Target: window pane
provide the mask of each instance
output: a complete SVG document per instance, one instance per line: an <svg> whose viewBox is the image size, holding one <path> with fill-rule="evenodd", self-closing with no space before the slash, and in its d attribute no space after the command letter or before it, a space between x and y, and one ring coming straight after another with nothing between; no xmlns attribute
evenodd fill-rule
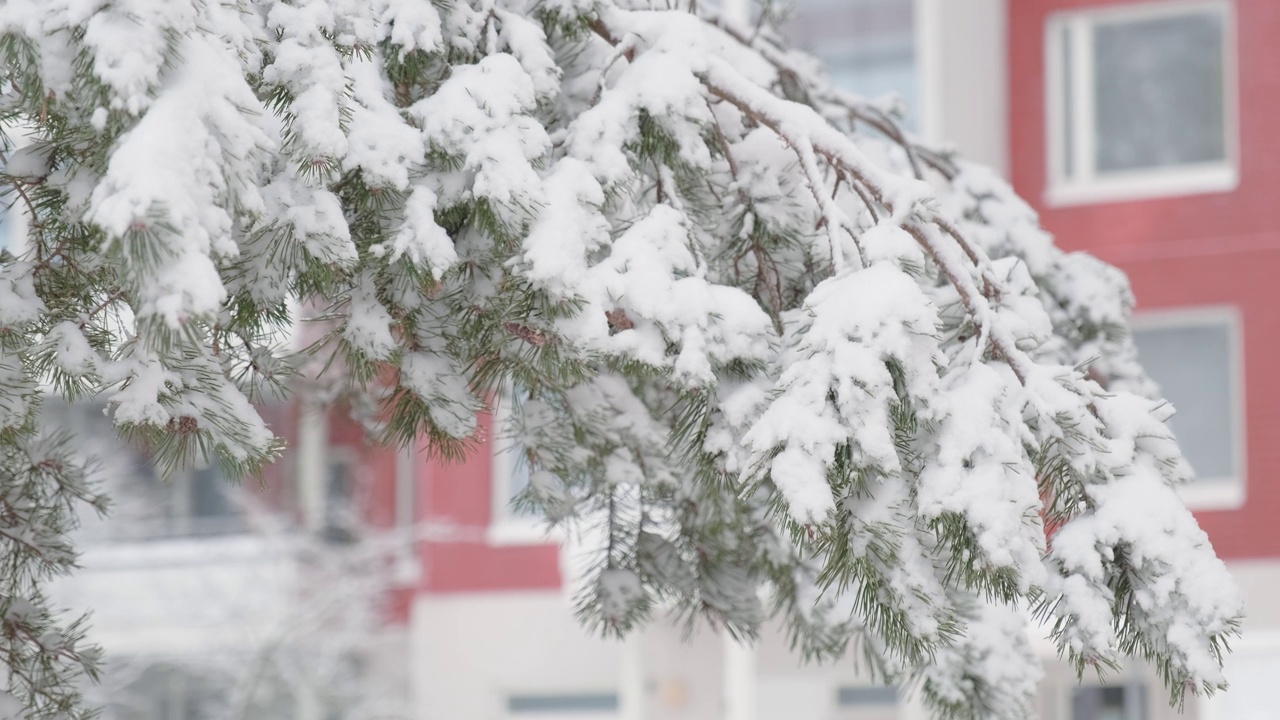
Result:
<svg viewBox="0 0 1280 720"><path fill-rule="evenodd" d="M234 486L215 464L205 468L196 470L192 474L192 515L198 518L228 518L235 514L235 506L228 492Z"/></svg>
<svg viewBox="0 0 1280 720"><path fill-rule="evenodd" d="M795 0L795 17L784 30L796 46L822 59L835 85L871 99L891 94L899 94L912 112L916 104L916 73L914 31L914 0Z"/></svg>
<svg viewBox="0 0 1280 720"><path fill-rule="evenodd" d="M1163 328L1138 329L1133 332L1141 363L1177 411L1170 424L1188 460L1200 479L1221 480L1239 477L1233 441L1239 431L1231 384L1233 368L1230 330L1226 323L1207 323Z"/></svg>
<svg viewBox="0 0 1280 720"><path fill-rule="evenodd" d="M585 693L581 694L516 695L508 697L508 713L515 715L533 715L554 713L563 715L609 713L616 712L619 706L618 696L614 693Z"/></svg>
<svg viewBox="0 0 1280 720"><path fill-rule="evenodd" d="M498 439L499 447L497 451L501 456L501 462L495 463L498 473L505 473L505 477L496 478L496 488L505 495L503 499L507 516L521 516L531 514L528 510L516 507L512 502L529 485L531 473L522 445L508 437Z"/></svg>
<svg viewBox="0 0 1280 720"><path fill-rule="evenodd" d="M513 503L514 499L528 487L531 477L531 471L525 447L518 437L517 427L512 418L512 413L516 411L516 397L526 395L523 391L515 390L500 403L495 416L499 424L494 440L494 490L500 507L496 508L498 517L507 517L533 515L528 509L517 508Z"/></svg>
<svg viewBox="0 0 1280 720"><path fill-rule="evenodd" d="M1075 688L1072 693L1072 709L1071 720L1146 720L1145 689L1139 685L1112 687L1083 687Z"/></svg>
<svg viewBox="0 0 1280 720"><path fill-rule="evenodd" d="M175 666L159 664L146 667L134 681L114 687L107 702L106 717L118 720L201 720L226 713L230 708L228 688L215 678L216 673L193 673ZM126 671L119 674L127 678Z"/></svg>
<svg viewBox="0 0 1280 720"><path fill-rule="evenodd" d="M355 532L356 514L354 506L354 479L352 475L352 462L345 458L331 458L328 463L325 481L325 503L324 524L321 535L327 540L338 543L355 541Z"/></svg>
<svg viewBox="0 0 1280 720"><path fill-rule="evenodd" d="M837 704L842 707L849 706L895 706L898 701L898 692L896 687L890 686L844 686L837 689Z"/></svg>
<svg viewBox="0 0 1280 720"><path fill-rule="evenodd" d="M1133 21L1098 24L1094 29L1096 124L1096 169L1100 172L1155 168L1225 160L1225 146L1223 36L1223 16L1213 11Z"/></svg>
<svg viewBox="0 0 1280 720"><path fill-rule="evenodd" d="M899 716L899 700L897 688L890 686L841 686L837 690L835 717L839 720L896 720Z"/></svg>

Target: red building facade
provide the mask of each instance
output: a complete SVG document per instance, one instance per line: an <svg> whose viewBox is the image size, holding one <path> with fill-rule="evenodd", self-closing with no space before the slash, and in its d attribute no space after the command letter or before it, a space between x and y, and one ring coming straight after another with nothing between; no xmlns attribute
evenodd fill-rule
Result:
<svg viewBox="0 0 1280 720"><path fill-rule="evenodd" d="M1226 559L1280 557L1280 526L1273 521L1280 504L1280 487L1273 480L1280 468L1280 379L1272 368L1280 347L1277 274L1280 265L1280 85L1279 4L1269 0L1186 2L1160 0L1020 0L1008 3L1010 174L1017 191L1040 211L1042 223L1066 249L1088 251L1126 271L1137 299L1139 337L1146 318L1194 319L1207 313L1232 318L1236 343L1230 368L1202 367L1200 384L1209 384L1225 370L1235 376L1229 384L1235 451L1233 496L1198 503L1194 492L1187 497L1220 555ZM1095 65L1093 83L1074 78L1064 65L1081 65L1069 54L1085 43L1064 41L1074 23L1095 38L1115 27L1136 45L1146 40L1140 30L1164 33L1150 44L1178 40L1176 23L1185 21L1189 29L1196 18L1217 18L1221 44L1186 42L1181 50L1151 49L1145 62L1173 64L1166 78L1154 70L1153 86L1177 84L1178 62L1195 63L1189 56L1221 53L1222 92L1176 94L1155 88L1152 112L1167 113L1221 103L1222 151L1216 162L1219 177L1201 175L1203 158L1180 164L1167 156L1148 163L1156 171L1132 173L1129 185L1068 188L1054 165L1062 166L1064 114L1079 122L1083 115L1062 101L1064 83L1092 93L1092 127L1074 133L1125 133L1105 124L1107 95L1096 76L1127 71ZM1144 356L1154 372L1179 360ZM1094 46L1094 61L1124 63ZM1137 101L1117 100L1118 112L1131 111ZM1141 81L1129 85L1130 95L1144 95ZM1173 132L1164 140L1193 142ZM1164 387L1178 405L1176 387ZM1180 407L1183 415L1197 408Z"/></svg>

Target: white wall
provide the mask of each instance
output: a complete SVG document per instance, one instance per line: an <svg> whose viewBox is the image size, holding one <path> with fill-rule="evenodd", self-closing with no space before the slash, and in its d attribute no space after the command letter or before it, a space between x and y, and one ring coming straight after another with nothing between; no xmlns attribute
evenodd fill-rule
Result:
<svg viewBox="0 0 1280 720"><path fill-rule="evenodd" d="M641 707L643 720L794 720L828 720L835 716L835 693L841 685L865 684L851 659L824 666L802 665L779 627L768 628L744 665L755 667L749 688L733 687L733 664L726 661L726 641L704 623L687 639L681 625L656 620L638 640L640 681L629 682L626 654L637 646L596 638L576 622L565 594L551 592L419 595L412 610L412 686L419 720L457 719L506 720L506 698L512 694L620 693L620 720L634 720L627 707ZM925 718L919 706L908 704L895 716L899 720ZM625 692L638 687L643 693L640 703L629 703ZM754 694L753 707L731 701Z"/></svg>
<svg viewBox="0 0 1280 720"><path fill-rule="evenodd" d="M620 683L623 645L617 642L607 643L590 637L573 616L567 598L559 593L528 593L421 595L414 602L411 618L411 655L414 671L411 691L419 720L450 720L457 718L496 720L505 717L507 696L514 693L617 692Z"/></svg>
<svg viewBox="0 0 1280 720"><path fill-rule="evenodd" d="M58 579L51 586L51 594L59 604L76 614L90 608L93 613L89 638L115 656L187 654L249 646L288 617L294 579L292 563L257 538L242 536L112 544L88 549L81 558L81 568L68 577Z"/></svg>
<svg viewBox="0 0 1280 720"><path fill-rule="evenodd" d="M1228 567L1244 592L1246 616L1241 638L1231 643L1233 651L1226 661L1224 671L1230 687L1227 691L1201 702L1201 720L1273 720L1280 717L1280 704L1276 700L1277 682L1280 678L1280 566L1280 559L1228 562Z"/></svg>
<svg viewBox="0 0 1280 720"><path fill-rule="evenodd" d="M991 166L1007 178L1008 171L1008 102L1007 17L1006 0L916 0L918 61L920 76L922 133L927 140L954 145L969 159Z"/></svg>

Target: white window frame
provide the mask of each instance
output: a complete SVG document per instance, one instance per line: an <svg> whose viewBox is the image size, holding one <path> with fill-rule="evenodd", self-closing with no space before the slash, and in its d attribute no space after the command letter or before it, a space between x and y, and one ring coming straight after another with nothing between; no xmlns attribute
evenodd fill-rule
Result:
<svg viewBox="0 0 1280 720"><path fill-rule="evenodd" d="M1243 336L1243 323L1238 309L1233 306L1203 306L1199 307L1155 310L1136 313L1130 326L1134 331L1167 329L1193 326L1225 325L1228 333L1228 360L1230 403L1236 425L1236 431L1232 439L1232 449L1235 456L1236 477L1218 478L1201 478L1177 487L1178 494L1191 510L1225 510L1238 509L1245 504L1248 472L1245 379L1245 358Z"/></svg>
<svg viewBox="0 0 1280 720"><path fill-rule="evenodd" d="M1167 0L1163 2L1134 2L1118 7L1066 11L1050 15L1045 27L1046 142L1048 178L1046 201L1053 206L1060 206L1230 191L1239 185L1238 61L1236 21L1232 3L1227 0ZM1100 24L1120 23L1200 12L1218 12L1223 18L1223 84L1224 160L1214 162L1096 174L1093 29ZM1063 159L1066 144L1063 45L1065 34L1071 44L1072 154L1073 175L1066 176Z"/></svg>
<svg viewBox="0 0 1280 720"><path fill-rule="evenodd" d="M394 490L394 524L399 531L414 532L418 523L417 502L419 494L417 464L417 449L413 443L395 453Z"/></svg>
<svg viewBox="0 0 1280 720"><path fill-rule="evenodd" d="M395 580L404 585L416 583L420 579L421 567L416 556L420 523L418 509L419 499L422 488L418 471L418 448L415 442L395 453L394 486L394 525L398 538L395 554Z"/></svg>
<svg viewBox="0 0 1280 720"><path fill-rule="evenodd" d="M511 399L506 395L494 400L490 438L491 462L491 520L487 535L488 542L493 545L543 544L558 541L558 535L547 528L545 522L535 517L518 515L512 512L510 501L512 495L510 482L516 468L516 461L508 447L509 440L504 430L511 417Z"/></svg>

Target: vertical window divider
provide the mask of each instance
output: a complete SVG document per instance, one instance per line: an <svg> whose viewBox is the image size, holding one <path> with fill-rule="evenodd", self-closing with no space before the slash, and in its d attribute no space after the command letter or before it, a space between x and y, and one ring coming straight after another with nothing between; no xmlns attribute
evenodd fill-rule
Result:
<svg viewBox="0 0 1280 720"><path fill-rule="evenodd" d="M1078 183L1088 184L1094 181L1096 173L1096 117L1094 79L1094 35L1091 23L1081 16L1071 19L1069 27L1071 88L1063 88L1070 92L1072 101L1070 107L1072 114L1069 130L1074 133L1070 143L1073 154L1072 161L1074 176L1071 180Z"/></svg>

